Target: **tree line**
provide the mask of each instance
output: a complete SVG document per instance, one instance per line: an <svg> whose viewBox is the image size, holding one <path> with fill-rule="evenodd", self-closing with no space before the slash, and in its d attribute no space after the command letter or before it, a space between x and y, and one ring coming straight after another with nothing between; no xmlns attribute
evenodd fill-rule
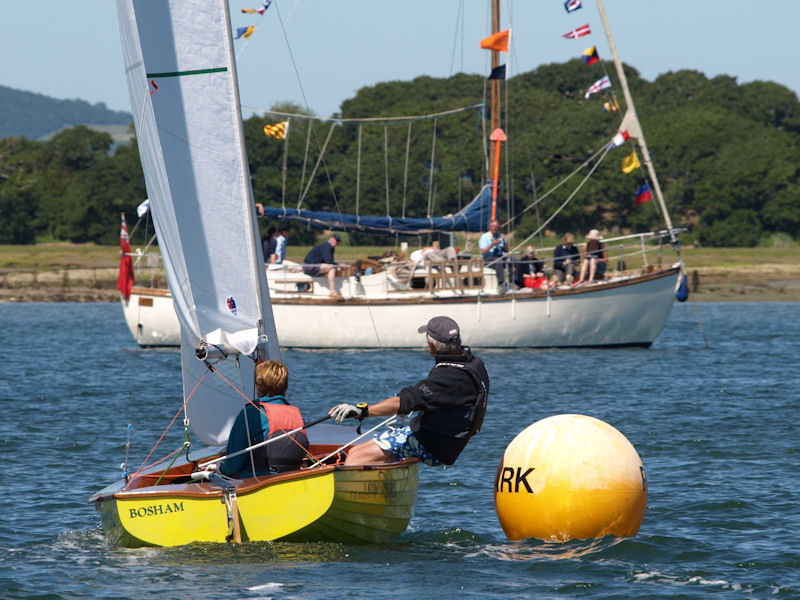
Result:
<svg viewBox="0 0 800 600"><path fill-rule="evenodd" d="M472 199L488 177L484 138L489 125L487 112L476 109L449 116L388 125L382 122L350 123L346 120L365 116L430 115L482 101L488 89L484 77L460 74L444 79L421 77L409 82L387 82L364 88L343 103L336 122L290 118L288 141L265 137L262 127L284 119L279 115L254 115L243 123L256 202L338 212L415 217L454 213ZM797 239L800 220L800 105L796 94L774 82L737 83L731 76L709 78L691 69L667 73L648 83L629 65L626 72L640 119L674 225L692 227L682 239L710 246L754 246L777 234ZM136 143L113 150L110 135L79 126L64 130L45 143L14 136L0 139L0 243L31 243L43 239L116 243L120 211L132 216L146 194ZM609 91L583 98L598 74L578 60L543 66L502 83L502 123L508 138L501 155L499 208L501 220L523 237L538 228L572 193L585 170L552 193L558 183L606 145L620 127L621 112L601 110ZM634 149L627 144L608 152L604 161L548 227L550 231L584 233L592 228L616 232L661 229L664 223L655 201L636 206L634 192L647 178L640 169L624 175L620 161ZM274 109L292 114L305 111L286 103ZM298 242L312 235L299 225L294 233Z"/></svg>

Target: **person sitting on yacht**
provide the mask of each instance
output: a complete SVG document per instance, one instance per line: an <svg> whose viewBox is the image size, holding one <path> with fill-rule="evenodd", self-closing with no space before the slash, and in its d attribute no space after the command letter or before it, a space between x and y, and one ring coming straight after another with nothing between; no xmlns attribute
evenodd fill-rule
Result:
<svg viewBox="0 0 800 600"><path fill-rule="evenodd" d="M508 288L508 284L506 281L506 267L509 266L511 273L511 280L514 281L515 277L515 266L513 258L507 254L508 250L508 245L503 235L500 231L500 225L497 219L490 221L488 231L482 234L478 243L481 254L484 260L484 264L494 269L497 275L498 291L504 293Z"/></svg>
<svg viewBox="0 0 800 600"><path fill-rule="evenodd" d="M308 439L304 429L271 443L247 452L237 453L261 442L303 427L302 415L297 407L289 405L285 397L288 384L288 369L282 362L271 360L257 364L255 372L256 389L260 398L255 402L249 402L237 415L230 433L225 453L227 457L219 468L221 472L229 476L242 478L279 472L298 468L308 449Z"/></svg>
<svg viewBox="0 0 800 600"><path fill-rule="evenodd" d="M520 258L517 264L517 276L516 283L518 287L523 288L523 287L536 289L547 288L547 280L544 261L536 256L536 249L532 246L527 246L525 255Z"/></svg>
<svg viewBox="0 0 800 600"><path fill-rule="evenodd" d="M581 265L580 276L576 284L581 284L585 282L591 282L597 279L603 279L606 271L608 256L604 245L602 241L602 237L597 229L592 229L587 235L583 261ZM586 278L587 274L588 269L588 279Z"/></svg>
<svg viewBox="0 0 800 600"><path fill-rule="evenodd" d="M288 223L282 222L277 229L278 236L274 239L276 240L274 251L268 259L271 270L283 268L283 264L286 259L286 254L290 229Z"/></svg>
<svg viewBox="0 0 800 600"><path fill-rule="evenodd" d="M562 236L561 244L554 249L553 258L554 258L553 265L554 274L558 279L559 282L566 282L567 286L571 285L579 270L580 260L580 251L574 244L574 235L571 233L567 233Z"/></svg>
<svg viewBox="0 0 800 600"><path fill-rule="evenodd" d="M329 288L329 296L334 297L342 297L336 290L335 285L336 268L338 264L334 259L334 255L335 249L341 241L339 233L333 235L326 241L316 245L309 251L304 260L303 272L307 275L312 276L326 275L328 280Z"/></svg>

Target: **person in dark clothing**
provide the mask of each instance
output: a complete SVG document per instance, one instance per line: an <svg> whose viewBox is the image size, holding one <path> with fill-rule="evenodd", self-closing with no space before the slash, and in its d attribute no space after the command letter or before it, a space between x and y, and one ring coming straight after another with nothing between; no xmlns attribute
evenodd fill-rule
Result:
<svg viewBox="0 0 800 600"><path fill-rule="evenodd" d="M570 233L566 233L562 238L562 243L554 249L554 260L553 265L554 273L561 282L566 281L569 286L572 282L576 275L577 277L580 266L580 251L574 244L574 235Z"/></svg>
<svg viewBox="0 0 800 600"><path fill-rule="evenodd" d="M526 254L521 257L517 264L517 276L516 283L518 287L532 287L538 289L542 286L542 283L547 281L545 273L545 265L544 261L537 257L535 249L532 245L526 248Z"/></svg>
<svg viewBox="0 0 800 600"><path fill-rule="evenodd" d="M427 348L436 363L426 378L414 385L402 389L397 395L372 405L339 404L330 409L329 414L339 423L346 418L363 418L370 416L406 415L416 411L416 415L406 427L385 431L370 441L353 447L348 452L345 465L353 465L415 457L430 465L453 464L472 436L479 431L485 413L489 390L489 375L481 359L473 355L469 348L461 345L459 326L455 321L445 316L435 317L417 330L426 334Z"/></svg>
<svg viewBox="0 0 800 600"><path fill-rule="evenodd" d="M336 291L335 284L336 267L338 264L334 259L334 252L341 239L340 234L334 234L326 241L315 246L309 251L304 260L303 272L307 275L314 276L326 275L328 280L329 288L329 295L333 297L340 297L341 295Z"/></svg>
<svg viewBox="0 0 800 600"><path fill-rule="evenodd" d="M268 264L271 262L271 256L275 253L277 238L277 231L275 225L269 225L266 236L262 242L262 247L265 263Z"/></svg>
<svg viewBox="0 0 800 600"><path fill-rule="evenodd" d="M308 439L304 429L271 443L247 452L237 453L263 441L280 436L287 432L303 427L303 420L298 407L288 405L285 395L288 384L288 370L281 361L265 361L257 365L255 373L256 388L259 395L258 401L248 403L237 416L230 433L226 449L226 457L219 470L228 476L244 478L299 468L308 448Z"/></svg>

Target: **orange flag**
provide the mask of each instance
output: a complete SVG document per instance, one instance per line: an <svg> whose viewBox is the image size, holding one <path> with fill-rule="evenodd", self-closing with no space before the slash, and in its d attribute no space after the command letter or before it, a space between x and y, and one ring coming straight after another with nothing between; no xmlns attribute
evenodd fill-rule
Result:
<svg viewBox="0 0 800 600"><path fill-rule="evenodd" d="M480 41L480 48L504 52L508 52L511 29L507 29L496 33Z"/></svg>

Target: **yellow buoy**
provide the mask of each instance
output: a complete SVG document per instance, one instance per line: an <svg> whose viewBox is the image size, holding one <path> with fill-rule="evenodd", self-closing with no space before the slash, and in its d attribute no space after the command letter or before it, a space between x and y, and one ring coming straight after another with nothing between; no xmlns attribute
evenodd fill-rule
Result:
<svg viewBox="0 0 800 600"><path fill-rule="evenodd" d="M527 427L509 444L498 467L495 483L495 506L502 527L509 540L536 538L551 541L565 541L573 538L586 539L607 535L634 536L642 523L647 501L647 482L642 462L634 447L617 429L598 419L584 415L566 414L548 417Z"/></svg>

